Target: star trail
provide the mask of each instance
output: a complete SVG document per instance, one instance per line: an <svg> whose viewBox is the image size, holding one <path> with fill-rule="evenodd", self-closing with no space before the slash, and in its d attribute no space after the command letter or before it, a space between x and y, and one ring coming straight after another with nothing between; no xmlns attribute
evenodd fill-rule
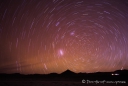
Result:
<svg viewBox="0 0 128 86"><path fill-rule="evenodd" d="M0 3L0 73L11 73L32 74L36 73L43 74L51 73L53 72L60 73L68 69L77 73L80 72L102 72L126 69L128 69L128 0L1 0Z"/></svg>

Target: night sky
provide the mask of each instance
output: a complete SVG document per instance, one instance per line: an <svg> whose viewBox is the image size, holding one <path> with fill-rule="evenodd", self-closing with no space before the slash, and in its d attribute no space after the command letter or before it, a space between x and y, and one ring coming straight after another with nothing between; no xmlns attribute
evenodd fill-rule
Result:
<svg viewBox="0 0 128 86"><path fill-rule="evenodd" d="M105 72L117 70L128 69L128 0L1 0L0 3L0 73L11 73L32 74L36 73L43 74L51 73L53 72L60 73L68 69L77 73L80 72Z"/></svg>

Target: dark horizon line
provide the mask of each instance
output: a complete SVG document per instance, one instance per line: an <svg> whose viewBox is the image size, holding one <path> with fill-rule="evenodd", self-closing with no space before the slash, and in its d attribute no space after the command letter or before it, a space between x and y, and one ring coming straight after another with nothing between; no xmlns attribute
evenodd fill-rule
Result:
<svg viewBox="0 0 128 86"><path fill-rule="evenodd" d="M46 74L41 73L43 74L39 73L27 73L29 74L21 73L0 73L0 75L12 75L10 74L14 75L13 74L26 75L46 75L55 74L60 75L66 73L67 73L67 71L73 74L90 74L103 73L113 73L123 71L127 71L128 73L128 69L122 69L124 70L119 70L111 71L107 72L109 71L103 72L98 71L100 72L92 72L88 73L86 72L82 72L76 73L70 70L63 71L62 73L58 73L54 72Z"/></svg>

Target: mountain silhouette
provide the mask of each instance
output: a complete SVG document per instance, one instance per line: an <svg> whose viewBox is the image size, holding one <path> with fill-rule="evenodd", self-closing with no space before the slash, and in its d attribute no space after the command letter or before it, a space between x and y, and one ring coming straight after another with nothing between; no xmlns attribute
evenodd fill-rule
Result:
<svg viewBox="0 0 128 86"><path fill-rule="evenodd" d="M74 75L77 74L69 70L67 70L63 72L62 71L61 75Z"/></svg>

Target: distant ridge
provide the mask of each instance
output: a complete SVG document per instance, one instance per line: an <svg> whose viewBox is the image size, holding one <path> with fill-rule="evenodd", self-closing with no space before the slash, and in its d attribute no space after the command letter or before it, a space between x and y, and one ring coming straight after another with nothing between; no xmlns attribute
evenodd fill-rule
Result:
<svg viewBox="0 0 128 86"><path fill-rule="evenodd" d="M112 73L117 73L121 75L128 75L128 70L124 69L125 70L117 70Z"/></svg>

